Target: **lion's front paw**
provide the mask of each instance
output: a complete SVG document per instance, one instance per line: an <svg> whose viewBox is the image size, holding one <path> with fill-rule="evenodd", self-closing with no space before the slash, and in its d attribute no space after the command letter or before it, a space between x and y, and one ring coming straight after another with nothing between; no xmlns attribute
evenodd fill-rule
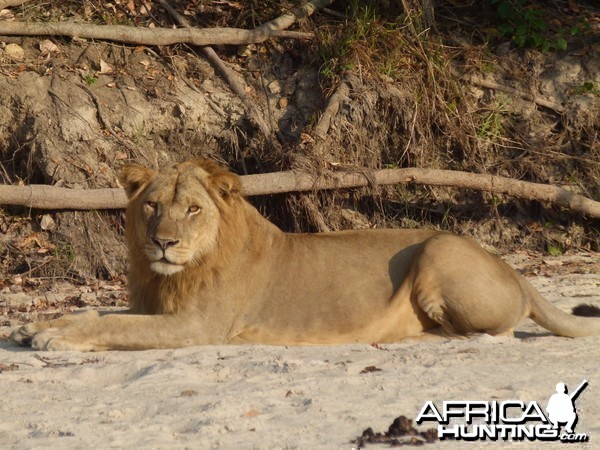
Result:
<svg viewBox="0 0 600 450"><path fill-rule="evenodd" d="M100 316L99 312L94 310L90 310L81 313L71 314L55 319L27 324L20 327L15 330L10 334L9 338L17 344L25 346L31 346L36 349L45 350L74 350L89 351L92 347L84 342L84 337L89 335L88 331L90 327Z"/></svg>
<svg viewBox="0 0 600 450"><path fill-rule="evenodd" d="M39 326L39 323L31 323L22 326L16 329L10 334L9 339L21 346L30 346L32 341L33 337L42 330Z"/></svg>
<svg viewBox="0 0 600 450"><path fill-rule="evenodd" d="M93 351L94 347L90 344L82 340L69 339L61 329L49 329L35 335L31 340L31 346L33 349L47 351Z"/></svg>

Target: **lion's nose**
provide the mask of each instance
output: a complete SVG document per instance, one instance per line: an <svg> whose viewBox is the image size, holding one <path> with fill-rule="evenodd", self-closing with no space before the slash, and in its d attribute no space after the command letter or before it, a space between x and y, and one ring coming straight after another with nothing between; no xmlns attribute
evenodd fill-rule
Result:
<svg viewBox="0 0 600 450"><path fill-rule="evenodd" d="M154 237L156 238L153 238L154 243L157 245L164 251L169 247L175 246L175 245L179 243L179 240L175 240L168 238L160 238Z"/></svg>

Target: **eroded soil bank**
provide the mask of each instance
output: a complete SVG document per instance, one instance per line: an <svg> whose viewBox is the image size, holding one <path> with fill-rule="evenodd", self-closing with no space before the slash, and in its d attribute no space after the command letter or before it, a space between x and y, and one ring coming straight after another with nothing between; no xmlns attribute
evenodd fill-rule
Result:
<svg viewBox="0 0 600 450"><path fill-rule="evenodd" d="M199 155L217 158L241 174L299 168L325 176L329 170L415 166L489 173L563 186L597 200L599 195L600 150L598 146L600 62L598 7L581 1L577 10L568 5L535 5L547 25L543 43L564 37L567 50L521 48L498 33L502 25L490 6L437 5L434 26L426 30L418 17L405 12L400 4L358 2L348 9L335 1L330 10L319 12L293 26L295 30L313 33L313 39L276 38L259 45L219 47L216 53L237 74L248 95L243 102L198 50L186 45L149 47L70 38L0 37L0 178L3 183L44 183L76 188L117 187L116 172L129 160L154 166ZM524 248L557 253L597 250L597 224L558 208L501 196L454 189L402 186L258 197L251 200L274 221L288 231L314 231L387 226L433 226L468 234L501 252ZM72 212L5 208L0 218L1 244L0 273L8 286L13 276L117 279L126 270L122 212ZM45 4L32 2L2 11L0 21L67 21L171 27L174 20L153 2L116 2L107 6L62 1ZM174 2L174 6L197 26L231 26L252 28L290 10L294 3L268 3L255 10L242 3ZM265 134L256 123L260 114L271 131ZM7 50L9 45L21 47L21 55Z"/></svg>

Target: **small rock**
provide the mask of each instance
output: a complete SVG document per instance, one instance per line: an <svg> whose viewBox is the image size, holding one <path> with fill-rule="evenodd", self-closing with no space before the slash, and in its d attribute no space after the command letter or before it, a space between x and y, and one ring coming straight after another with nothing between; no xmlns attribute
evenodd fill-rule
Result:
<svg viewBox="0 0 600 450"><path fill-rule="evenodd" d="M279 94L281 93L283 89L280 81L279 80L275 80L268 84L268 90L273 94Z"/></svg>
<svg viewBox="0 0 600 450"><path fill-rule="evenodd" d="M43 215L40 222L40 226L43 230L48 231L52 231L56 228L56 224L50 214L47 214Z"/></svg>
<svg viewBox="0 0 600 450"><path fill-rule="evenodd" d="M23 292L23 287L20 285L14 284L10 286L10 292L15 294Z"/></svg>
<svg viewBox="0 0 600 450"><path fill-rule="evenodd" d="M17 44L11 43L6 46L4 50L4 54L10 59L14 61L21 61L25 59L25 53L23 48Z"/></svg>

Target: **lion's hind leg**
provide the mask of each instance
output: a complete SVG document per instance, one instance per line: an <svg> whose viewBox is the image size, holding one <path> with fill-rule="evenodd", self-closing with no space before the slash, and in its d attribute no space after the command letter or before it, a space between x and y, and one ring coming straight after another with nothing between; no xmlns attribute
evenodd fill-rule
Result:
<svg viewBox="0 0 600 450"><path fill-rule="evenodd" d="M497 320L471 308L470 301L465 301L460 295L456 295L451 298L446 297L440 292L430 292L426 294L422 292L416 295L416 302L419 308L438 326L428 329L424 333L433 335L435 337L446 339L460 339L473 337L483 334L514 337L513 327L501 318ZM470 300L471 294L465 293Z"/></svg>
<svg viewBox="0 0 600 450"><path fill-rule="evenodd" d="M450 337L456 335L467 336L485 333L491 335L511 335L513 329L527 313L527 304L516 274L506 264L484 250L472 240L449 234L441 234L427 240L414 260L411 298L415 305L419 308Z"/></svg>
<svg viewBox="0 0 600 450"><path fill-rule="evenodd" d="M468 330L461 326L459 328L452 320L452 313L448 310L447 303L443 296L438 292L432 292L428 289L429 292L418 292L416 295L416 302L418 306L437 326L424 331L424 335L431 339L453 339L466 337L473 334L473 330Z"/></svg>

